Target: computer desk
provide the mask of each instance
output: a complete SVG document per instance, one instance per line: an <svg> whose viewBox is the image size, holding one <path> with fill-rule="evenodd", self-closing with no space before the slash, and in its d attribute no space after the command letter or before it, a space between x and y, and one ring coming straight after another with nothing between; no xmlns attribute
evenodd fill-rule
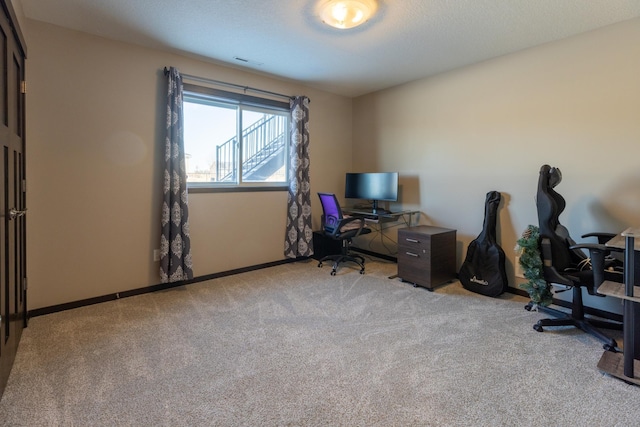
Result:
<svg viewBox="0 0 640 427"><path fill-rule="evenodd" d="M342 208L343 214L364 218L367 226L372 230L372 233L360 236L356 239L361 241L367 239L369 242L366 248L355 246L354 249L360 249L385 258L394 258L397 254L397 236L395 240L389 235L388 230L401 227L411 227L419 224L420 211L416 210L404 210L393 212L382 212L374 213L370 210L353 207ZM373 243L379 239L380 244L386 253L381 253L373 251Z"/></svg>
<svg viewBox="0 0 640 427"><path fill-rule="evenodd" d="M603 282L598 289L598 293L623 299L624 308L623 315L623 353L614 353L610 351L605 351L598 364L599 369L630 383L640 385L640 345L640 303L640 286L635 285L639 278L636 273L638 265L636 256L640 249L640 227L632 227L624 231L605 244L607 246L625 250L624 269L624 284L608 281Z"/></svg>

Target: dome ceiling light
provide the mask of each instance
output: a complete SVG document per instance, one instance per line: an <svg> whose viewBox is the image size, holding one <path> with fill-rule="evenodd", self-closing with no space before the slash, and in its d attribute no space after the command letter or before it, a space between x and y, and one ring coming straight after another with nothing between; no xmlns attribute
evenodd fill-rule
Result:
<svg viewBox="0 0 640 427"><path fill-rule="evenodd" d="M324 23L336 28L343 29L353 28L364 23L373 16L377 9L377 0L328 0L320 3L319 12L320 10L320 17Z"/></svg>

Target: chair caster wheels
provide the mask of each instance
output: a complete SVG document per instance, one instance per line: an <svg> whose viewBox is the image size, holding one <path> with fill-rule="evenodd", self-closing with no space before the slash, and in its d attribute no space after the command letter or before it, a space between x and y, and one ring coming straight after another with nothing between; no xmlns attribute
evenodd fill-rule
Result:
<svg viewBox="0 0 640 427"><path fill-rule="evenodd" d="M319 262L317 267L320 268L324 265L323 264L322 262Z"/></svg>
<svg viewBox="0 0 640 427"><path fill-rule="evenodd" d="M359 273L362 275L366 274L365 273L364 269L361 269Z"/></svg>
<svg viewBox="0 0 640 427"><path fill-rule="evenodd" d="M543 325L536 324L534 326L533 324L533 329L539 332L543 332L544 330L542 326Z"/></svg>
<svg viewBox="0 0 640 427"><path fill-rule="evenodd" d="M528 304L524 306L524 309L528 311L531 311L533 307L532 303L531 302L529 303Z"/></svg>
<svg viewBox="0 0 640 427"><path fill-rule="evenodd" d="M333 276L337 275L336 274L336 271L334 270L332 270L330 274Z"/></svg>

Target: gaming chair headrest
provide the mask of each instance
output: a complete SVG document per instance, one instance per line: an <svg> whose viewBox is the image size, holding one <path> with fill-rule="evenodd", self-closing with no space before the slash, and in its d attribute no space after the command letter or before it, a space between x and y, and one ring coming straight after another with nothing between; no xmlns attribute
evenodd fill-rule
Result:
<svg viewBox="0 0 640 427"><path fill-rule="evenodd" d="M551 188L553 188L557 186L562 180L562 174L559 168L553 167L549 170L549 184Z"/></svg>
<svg viewBox="0 0 640 427"><path fill-rule="evenodd" d="M550 166L545 164L541 167L540 172L540 180L544 187L553 188L557 186L562 180L562 174L559 168Z"/></svg>

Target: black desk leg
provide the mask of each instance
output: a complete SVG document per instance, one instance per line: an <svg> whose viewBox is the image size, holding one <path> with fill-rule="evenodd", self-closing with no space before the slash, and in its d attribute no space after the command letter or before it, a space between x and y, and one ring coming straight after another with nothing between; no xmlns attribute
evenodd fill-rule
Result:
<svg viewBox="0 0 640 427"><path fill-rule="evenodd" d="M635 323L634 314L634 303L630 300L624 299L624 321L623 331L624 349L624 375L629 378L634 378L634 355L636 347L634 341L634 329ZM634 248L634 235L626 236L625 265L624 273L625 291L625 296L633 296L635 279Z"/></svg>

